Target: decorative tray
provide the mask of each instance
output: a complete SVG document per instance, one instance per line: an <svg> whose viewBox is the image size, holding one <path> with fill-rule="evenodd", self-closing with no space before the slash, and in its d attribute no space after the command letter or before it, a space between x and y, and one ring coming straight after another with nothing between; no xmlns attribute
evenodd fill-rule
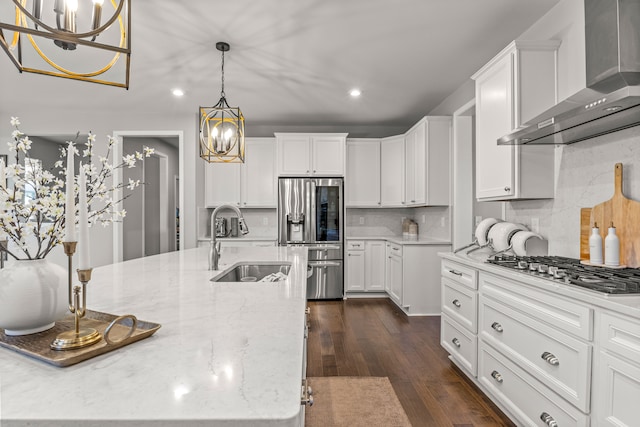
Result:
<svg viewBox="0 0 640 427"><path fill-rule="evenodd" d="M160 324L138 320L136 329L128 336L134 324L133 316L120 316L90 310L86 310L86 315L82 319L82 326L96 329L103 337L99 342L91 346L70 350L51 350L50 345L61 332L69 331L74 329L74 315L69 315L57 322L53 328L39 333L21 336L7 336L2 328L0 331L0 347L4 347L45 362L60 367L64 367L72 365L138 341L153 335L161 326ZM104 338L105 331L115 319L119 319L117 323L112 324L109 334L109 344Z"/></svg>

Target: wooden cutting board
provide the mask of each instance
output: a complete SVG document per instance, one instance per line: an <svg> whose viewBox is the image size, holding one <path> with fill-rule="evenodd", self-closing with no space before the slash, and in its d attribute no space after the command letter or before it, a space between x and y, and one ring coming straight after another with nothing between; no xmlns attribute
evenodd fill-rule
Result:
<svg viewBox="0 0 640 427"><path fill-rule="evenodd" d="M623 195L622 189L623 175L623 163L617 163L614 168L614 193L612 198L593 207L581 209L580 221L580 259L589 259L589 236L594 223L600 228L600 233L604 242L611 223L616 227L616 233L620 242L620 263L634 268L640 266L640 202L629 199Z"/></svg>

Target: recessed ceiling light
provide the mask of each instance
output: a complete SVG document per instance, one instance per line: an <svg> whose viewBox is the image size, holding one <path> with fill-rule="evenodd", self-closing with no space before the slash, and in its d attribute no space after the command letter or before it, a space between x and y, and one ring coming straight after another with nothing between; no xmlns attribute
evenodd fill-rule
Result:
<svg viewBox="0 0 640 427"><path fill-rule="evenodd" d="M184 91L178 88L176 88L172 90L173 95L177 97L180 97L184 95Z"/></svg>
<svg viewBox="0 0 640 427"><path fill-rule="evenodd" d="M353 97L355 98L360 96L361 94L361 90L354 88L355 89L351 89L349 93L351 97Z"/></svg>

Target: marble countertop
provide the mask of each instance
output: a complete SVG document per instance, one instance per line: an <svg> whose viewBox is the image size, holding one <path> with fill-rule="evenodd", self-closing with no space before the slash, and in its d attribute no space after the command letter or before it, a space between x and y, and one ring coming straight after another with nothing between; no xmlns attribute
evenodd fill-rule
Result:
<svg viewBox="0 0 640 427"><path fill-rule="evenodd" d="M220 260L220 271L239 261L287 261L293 264L287 280L274 283L214 283L209 279L221 272L207 271L207 248L194 249L138 259L95 269L88 287L88 308L118 315L132 313L142 320L159 323L163 326L151 337L109 353L65 368L55 367L6 349L0 349L0 423L2 427L29 426L152 426L200 425L249 426L298 425L299 420L306 299L306 274L307 254L304 248L226 248Z"/></svg>
<svg viewBox="0 0 640 427"><path fill-rule="evenodd" d="M455 254L451 252L443 253L439 253L439 257L458 262L470 266L479 270L488 272L512 280L516 280L530 286L551 291L563 296L595 306L600 307L633 317L640 320L640 295L619 295L607 294L585 289L577 286L564 284L532 276L526 273L522 273L484 262L489 254L482 251L476 251L471 254L467 254L463 252L459 252Z"/></svg>
<svg viewBox="0 0 640 427"><path fill-rule="evenodd" d="M421 237L416 240L411 240L405 239L401 236L365 235L350 235L344 240L383 240L397 244L404 245L449 245L452 243L448 240L425 237Z"/></svg>

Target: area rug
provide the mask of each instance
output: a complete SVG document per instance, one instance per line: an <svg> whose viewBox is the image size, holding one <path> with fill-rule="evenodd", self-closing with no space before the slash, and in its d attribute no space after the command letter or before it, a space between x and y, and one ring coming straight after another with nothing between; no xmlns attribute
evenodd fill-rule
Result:
<svg viewBox="0 0 640 427"><path fill-rule="evenodd" d="M390 382L387 377L312 377L307 380L313 391L314 405L306 407L305 423L306 427L356 427L360 426L367 427L381 426L388 427L411 427L409 420L399 401Z"/></svg>

